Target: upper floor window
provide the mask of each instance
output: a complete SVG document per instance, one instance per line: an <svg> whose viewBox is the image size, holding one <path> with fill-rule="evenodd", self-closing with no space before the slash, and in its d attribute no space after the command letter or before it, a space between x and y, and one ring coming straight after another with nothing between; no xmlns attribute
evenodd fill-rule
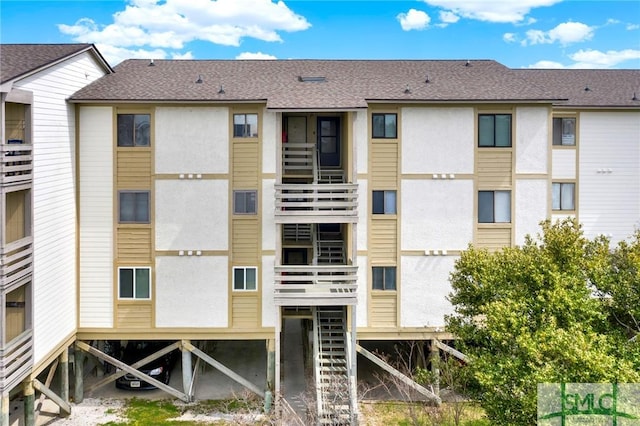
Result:
<svg viewBox="0 0 640 426"><path fill-rule="evenodd" d="M372 196L373 194L373 206L372 210L373 214L396 214L396 190L374 190Z"/></svg>
<svg viewBox="0 0 640 426"><path fill-rule="evenodd" d="M478 114L478 147L512 147L511 134L511 114Z"/></svg>
<svg viewBox="0 0 640 426"><path fill-rule="evenodd" d="M253 267L233 267L233 289L240 291L252 291L257 289L257 268Z"/></svg>
<svg viewBox="0 0 640 426"><path fill-rule="evenodd" d="M234 198L234 214L256 214L257 210L256 203L257 191L253 190L233 190Z"/></svg>
<svg viewBox="0 0 640 426"><path fill-rule="evenodd" d="M244 113L242 114L234 114L233 119L233 137L240 138L245 138L258 137L258 114L252 113Z"/></svg>
<svg viewBox="0 0 640 426"><path fill-rule="evenodd" d="M388 138L393 139L397 138L397 114L393 113L373 113L372 116L372 134L373 138Z"/></svg>
<svg viewBox="0 0 640 426"><path fill-rule="evenodd" d="M117 145L120 147L146 147L150 146L150 114L117 114Z"/></svg>
<svg viewBox="0 0 640 426"><path fill-rule="evenodd" d="M151 279L150 281L151 271L150 267L123 267L118 269L118 293L120 299L150 299Z"/></svg>
<svg viewBox="0 0 640 426"><path fill-rule="evenodd" d="M552 210L575 210L575 183L557 183L553 182L552 185Z"/></svg>
<svg viewBox="0 0 640 426"><path fill-rule="evenodd" d="M396 290L396 267L372 267L372 290Z"/></svg>
<svg viewBox="0 0 640 426"><path fill-rule="evenodd" d="M119 223L150 223L150 191L119 191Z"/></svg>
<svg viewBox="0 0 640 426"><path fill-rule="evenodd" d="M576 117L562 117L560 118L553 118L553 145L568 146L574 146L576 142Z"/></svg>
<svg viewBox="0 0 640 426"><path fill-rule="evenodd" d="M511 223L511 191L478 191L478 223Z"/></svg>

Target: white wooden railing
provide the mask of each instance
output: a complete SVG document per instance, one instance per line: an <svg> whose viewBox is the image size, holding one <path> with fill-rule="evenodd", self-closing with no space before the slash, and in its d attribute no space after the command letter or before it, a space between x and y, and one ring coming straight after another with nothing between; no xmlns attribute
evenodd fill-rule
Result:
<svg viewBox="0 0 640 426"><path fill-rule="evenodd" d="M33 165L32 146L24 144L11 144L7 145L0 145L0 174L3 184L31 181L33 172Z"/></svg>
<svg viewBox="0 0 640 426"><path fill-rule="evenodd" d="M23 278L32 273L33 267L33 237L26 237L19 240L6 244L4 247L0 247L0 289L4 289L9 284Z"/></svg>
<svg viewBox="0 0 640 426"><path fill-rule="evenodd" d="M316 306L325 305L352 305L357 303L357 266L345 265L284 265L275 267L274 299L276 305L281 306L312 305Z"/></svg>
<svg viewBox="0 0 640 426"><path fill-rule="evenodd" d="M30 328L15 338L5 346L0 346L0 391L4 391L10 389L25 378L29 374L33 361L33 346L32 331Z"/></svg>
<svg viewBox="0 0 640 426"><path fill-rule="evenodd" d="M358 218L358 184L275 184L275 223L356 223Z"/></svg>

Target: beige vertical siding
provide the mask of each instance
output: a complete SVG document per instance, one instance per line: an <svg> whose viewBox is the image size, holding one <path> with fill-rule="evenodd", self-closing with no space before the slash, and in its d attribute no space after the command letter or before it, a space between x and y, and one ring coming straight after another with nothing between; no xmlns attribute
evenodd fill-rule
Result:
<svg viewBox="0 0 640 426"><path fill-rule="evenodd" d="M128 302L118 304L116 323L117 327L125 329L136 328L148 329L152 328L152 304L149 302Z"/></svg>
<svg viewBox="0 0 640 426"><path fill-rule="evenodd" d="M151 150L147 148L141 148L137 147L135 148L118 149L117 154L117 187L119 190L126 189L147 189L151 187L152 166L151 157Z"/></svg>
<svg viewBox="0 0 640 426"><path fill-rule="evenodd" d="M238 219L234 217L232 224L232 257L235 265L257 265L259 255L258 250L259 228L257 218L246 219L242 218Z"/></svg>
<svg viewBox="0 0 640 426"><path fill-rule="evenodd" d="M20 191L8 192L6 195L6 204L5 209L6 219L6 226L5 243L9 243L20 239L26 237L25 226L25 200L27 191Z"/></svg>
<svg viewBox="0 0 640 426"><path fill-rule="evenodd" d="M511 246L511 227L510 223L505 225L485 226L480 227L477 231L477 239L476 246L483 248L486 248L492 251Z"/></svg>
<svg viewBox="0 0 640 426"><path fill-rule="evenodd" d="M373 142L371 145L371 172L370 176L372 189L395 189L397 186L398 172L398 146L397 142Z"/></svg>
<svg viewBox="0 0 640 426"><path fill-rule="evenodd" d="M369 256L373 264L382 264L392 266L396 264L397 258L398 224L396 219L381 218L381 219L374 218L371 222L370 239L370 245Z"/></svg>
<svg viewBox="0 0 640 426"><path fill-rule="evenodd" d="M7 294L6 299L7 304L6 311L6 342L10 341L22 333L25 329L25 309L24 305L26 301L25 296L25 286L22 286ZM21 304L18 306L12 306L12 301Z"/></svg>
<svg viewBox="0 0 640 426"><path fill-rule="evenodd" d="M396 327L397 311L397 302L396 293L394 292L390 294L378 293L372 295L371 300L371 312L369 313L370 323L371 327Z"/></svg>
<svg viewBox="0 0 640 426"><path fill-rule="evenodd" d="M494 149L486 149L478 150L477 176L479 189L487 189L494 190L508 188L512 185L512 151L508 149L492 148Z"/></svg>
<svg viewBox="0 0 640 426"><path fill-rule="evenodd" d="M258 181L259 165L258 161L259 149L259 144L255 142L233 142L233 189L258 189Z"/></svg>
<svg viewBox="0 0 640 426"><path fill-rule="evenodd" d="M25 105L7 102L5 105L5 119L6 139L17 139L25 141Z"/></svg>
<svg viewBox="0 0 640 426"><path fill-rule="evenodd" d="M126 262L128 261L145 262L151 263L152 239L152 232L151 228L125 227L127 228L120 227L117 232L117 259Z"/></svg>
<svg viewBox="0 0 640 426"><path fill-rule="evenodd" d="M250 294L234 294L232 298L232 328L254 328L259 327L259 301L257 291Z"/></svg>

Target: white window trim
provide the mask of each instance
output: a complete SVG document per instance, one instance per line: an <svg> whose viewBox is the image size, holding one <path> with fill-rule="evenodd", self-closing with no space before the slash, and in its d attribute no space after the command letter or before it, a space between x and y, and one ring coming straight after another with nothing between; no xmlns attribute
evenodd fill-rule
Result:
<svg viewBox="0 0 640 426"><path fill-rule="evenodd" d="M237 292L257 292L259 288L259 283L258 266L234 266L232 269L232 291ZM255 282L256 288L254 289L246 289L246 269L254 269L256 273L256 284ZM235 284L235 271L239 269L244 270L244 289L236 289Z"/></svg>
<svg viewBox="0 0 640 426"><path fill-rule="evenodd" d="M152 300L152 274L151 267L147 266L118 266L117 283L117 292L118 300L143 301ZM149 276L149 298L139 298L135 297L136 292L135 273L136 269L144 269L148 270ZM133 276L134 280L133 297L120 297L120 271L123 269L130 269L134 270Z"/></svg>

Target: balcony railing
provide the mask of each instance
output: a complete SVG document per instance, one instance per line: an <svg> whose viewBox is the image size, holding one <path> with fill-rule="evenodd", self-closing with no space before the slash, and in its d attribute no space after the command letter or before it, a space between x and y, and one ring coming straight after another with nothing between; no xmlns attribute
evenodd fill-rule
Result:
<svg viewBox="0 0 640 426"><path fill-rule="evenodd" d="M358 201L358 184L275 184L275 223L356 223L358 219L357 213Z"/></svg>
<svg viewBox="0 0 640 426"><path fill-rule="evenodd" d="M6 285L23 278L32 273L33 267L33 237L27 237L5 245L6 246L0 248L0 289L4 289Z"/></svg>
<svg viewBox="0 0 640 426"><path fill-rule="evenodd" d="M353 305L357 303L357 266L343 265L288 265L275 267L274 301L277 306L322 305Z"/></svg>
<svg viewBox="0 0 640 426"><path fill-rule="evenodd" d="M0 392L11 389L25 378L30 372L33 362L33 347L32 330L28 329L10 342L5 346L0 346Z"/></svg>
<svg viewBox="0 0 640 426"><path fill-rule="evenodd" d="M20 183L32 180L33 166L32 146L24 144L9 144L7 145L0 145L0 176L3 184Z"/></svg>

